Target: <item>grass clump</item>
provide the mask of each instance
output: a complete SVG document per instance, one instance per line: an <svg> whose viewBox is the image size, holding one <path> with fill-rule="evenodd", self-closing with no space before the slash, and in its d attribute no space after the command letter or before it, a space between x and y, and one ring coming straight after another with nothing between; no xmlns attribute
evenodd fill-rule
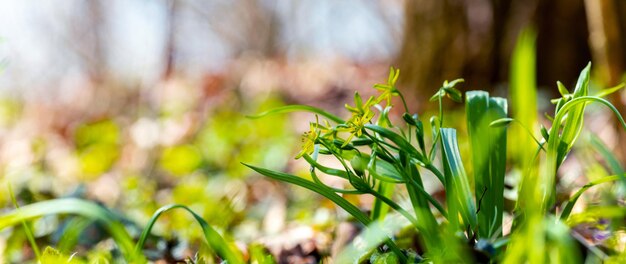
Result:
<svg viewBox="0 0 626 264"><path fill-rule="evenodd" d="M324 196L345 210L357 220L368 227L363 236L365 240L378 241L367 246L347 248L350 254L340 254L343 260L354 262L416 262L471 262L542 263L546 262L569 263L583 262L570 231L573 205L583 192L596 185L623 179L623 175L615 175L593 181L571 196L563 206L556 203L556 174L582 131L585 108L589 103L598 102L613 111L625 130L626 125L614 106L601 97L618 89L607 90L594 97L588 93L590 65L583 69L573 93L569 93L563 85L558 83L562 97L552 101L556 106L551 126L543 131L544 139L535 139L532 130L536 125L526 110L522 122L509 117L507 100L481 91L470 91L465 94L466 115L471 156L462 159L456 129L444 126L443 100L462 101L463 95L456 87L462 80L446 81L431 100L439 103L439 113L426 124L419 115L409 111L404 97L395 85L400 71L392 67L386 84L374 85L381 94L365 99L355 92L353 105L345 105L351 117L343 119L322 109L309 106L295 105L278 108L259 114L255 118L273 114L297 111L307 111L315 114L315 121L310 123L310 129L302 137L303 147L296 157L310 164L310 180L296 176L247 164L251 169L271 178L303 187ZM504 180L507 169L507 126L517 122L532 139L530 145L517 146L524 177L513 215L513 230L504 237ZM419 248L401 248L396 244L398 227L385 229L396 214L388 214L390 208L414 228L419 238ZM368 215L344 198L342 194L371 195L375 201ZM424 177L434 177L445 188L445 200L441 201L424 190ZM341 178L347 182L347 188L332 187L324 183L319 173ZM403 107L401 119L390 118L393 97L399 97ZM623 217L624 209L613 209L596 212L612 219ZM409 208L394 195L401 185L408 192ZM322 156L334 158L340 164L340 168L332 168L323 164ZM468 175L465 166L471 166L472 175ZM604 260L609 259L610 254L605 254Z"/></svg>

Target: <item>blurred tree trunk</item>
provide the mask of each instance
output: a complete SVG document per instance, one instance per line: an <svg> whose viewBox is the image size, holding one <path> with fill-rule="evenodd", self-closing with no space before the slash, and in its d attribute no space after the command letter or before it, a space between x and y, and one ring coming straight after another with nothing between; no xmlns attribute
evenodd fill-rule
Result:
<svg viewBox="0 0 626 264"><path fill-rule="evenodd" d="M405 15L404 36L397 62L402 72L400 83L407 91L414 92L415 97L422 100L429 98L445 79L465 78L466 83L462 86L462 90L480 89L492 91L501 96L506 96L506 89L495 89L508 82L508 71L511 53L519 33L524 27L533 26L537 29L538 37L537 79L539 86L551 87L549 91L556 96L555 81L560 80L567 84L574 82L580 71L591 57L587 41L588 37L583 0L555 0L551 1L531 0L445 0L439 1L420 0L405 2Z"/></svg>
<svg viewBox="0 0 626 264"><path fill-rule="evenodd" d="M429 98L438 88L443 80L459 77L465 62L466 30L466 21L464 9L461 2L445 0L439 1L419 0L417 1L406 1L404 35L397 65L402 71L400 82L405 86L412 88L407 90L408 93L417 92L420 99ZM409 97L417 96L414 94Z"/></svg>
<svg viewBox="0 0 626 264"><path fill-rule="evenodd" d="M170 79L175 72L175 64L176 42L176 36L177 14L177 8L178 6L177 1L173 0L167 3L167 11L168 15L167 22L168 24L165 50L164 54L165 58L165 65L161 77L162 80L166 80Z"/></svg>
<svg viewBox="0 0 626 264"><path fill-rule="evenodd" d="M443 81L463 77L467 82L461 86L462 90L482 89L490 91L500 96L507 96L504 84L508 83L510 57L518 34L524 27L533 26L537 32L537 77L538 87L551 97L559 96L554 83L559 80L572 90L579 73L586 63L593 60L594 78L603 86L608 87L616 85L624 80L624 71L626 67L626 2L619 0L452 0L417 0L405 2L405 22L403 39L396 63L402 71L400 79L401 89L405 89L409 97L416 98L418 108L434 107L436 105L423 103L438 89ZM621 113L626 114L626 92L614 94L611 99ZM626 143L626 135L620 127L620 143ZM621 148L622 159L626 159L626 148ZM550 109L539 109L543 112Z"/></svg>
<svg viewBox="0 0 626 264"><path fill-rule="evenodd" d="M623 81L625 55L624 48L626 32L626 5L624 1L614 0L585 0L586 13L588 21L589 33L589 40L592 51L593 59L597 76L603 86L614 86ZM623 93L614 93L610 99L621 113L625 115L626 109ZM626 134L621 127L621 124L616 120L616 126L619 133L619 141L623 143L626 142ZM622 159L626 158L626 148L620 148Z"/></svg>

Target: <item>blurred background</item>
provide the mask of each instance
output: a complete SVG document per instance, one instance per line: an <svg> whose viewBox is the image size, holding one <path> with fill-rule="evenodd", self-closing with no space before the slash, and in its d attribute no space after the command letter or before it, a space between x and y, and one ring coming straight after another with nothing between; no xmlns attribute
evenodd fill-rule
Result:
<svg viewBox="0 0 626 264"><path fill-rule="evenodd" d="M3 208L12 208L6 185L11 184L21 204L59 197L75 196L96 200L124 214L131 222L144 223L157 208L171 202L188 204L214 225L230 231L238 239L247 243L260 240L280 255L281 235L288 234L292 244L313 240L315 245L331 243L330 238L316 232L332 228L333 205L320 203L317 196L261 178L240 165L241 161L277 170L306 173L306 169L292 158L298 150L298 134L307 130L311 115L277 116L255 121L244 117L283 104L311 104L341 114L344 102L349 102L355 89L366 95L373 94L372 84L384 82L390 65L401 69L399 87L408 97L412 111L430 111L435 105L427 101L444 80L465 78L462 91L480 89L507 97L512 52L522 29L531 28L536 35L536 83L539 88L539 115L550 110L549 98L559 97L555 82L559 79L572 91L579 72L591 60L594 87L611 87L623 81L626 64L626 2L618 0L382 0L360 1L305 0L297 1L245 0L222 1L74 0L62 1L0 0L0 178L0 203ZM202 238L197 230L188 228L187 216L174 214L156 228L170 242L154 246L156 257L176 259ZM29 258L24 237L17 232L4 233L0 246L11 261ZM57 241L67 218L42 219L35 236L44 241ZM619 146L620 135L613 130L600 132L611 146ZM626 92L609 98L625 114ZM76 241L85 248L100 241ZM312 253L305 245L302 255ZM610 119L599 125L614 125Z"/></svg>

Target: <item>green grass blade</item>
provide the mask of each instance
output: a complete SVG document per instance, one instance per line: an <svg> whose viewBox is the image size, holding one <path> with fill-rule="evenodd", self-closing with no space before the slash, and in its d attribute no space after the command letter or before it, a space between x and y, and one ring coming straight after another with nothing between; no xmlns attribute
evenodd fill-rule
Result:
<svg viewBox="0 0 626 264"><path fill-rule="evenodd" d="M601 155L608 165L612 174L618 175L620 178L625 191L626 189L626 178L623 167L618 159L604 143L596 136L592 134L591 137L591 143L598 153Z"/></svg>
<svg viewBox="0 0 626 264"><path fill-rule="evenodd" d="M559 152L559 161L561 162L565 155L571 148L574 142L579 135L583 125L584 111L586 106L584 103L576 106L568 111L567 119L561 135L561 140L566 148L565 150ZM582 71L577 82L576 87L573 93L574 99L588 95L588 85L590 77L590 71L591 63L589 63Z"/></svg>
<svg viewBox="0 0 626 264"><path fill-rule="evenodd" d="M135 255L137 256L141 255L142 250L147 239L155 223L162 214L171 210L179 208L189 212L200 225L203 231L206 241L210 247L214 250L224 259L231 263L239 264L240 263L245 263L241 254L238 250L229 243L200 216L184 205L175 204L161 207L156 211L150 219L147 225L143 231L140 238L135 247Z"/></svg>
<svg viewBox="0 0 626 264"><path fill-rule="evenodd" d="M261 113L260 114L248 116L249 118L256 119L271 115L287 113L294 112L299 112L301 111L315 113L327 118L334 122L339 123L345 123L345 121L339 117L323 110L318 108L306 105L289 105L275 108Z"/></svg>
<svg viewBox="0 0 626 264"><path fill-rule="evenodd" d="M570 226L574 226L578 225L582 223L596 223L601 219L623 219L626 215L626 207L619 205L609 205L605 206L595 206L586 208L586 210L580 213L570 215L566 222L566 224Z"/></svg>
<svg viewBox="0 0 626 264"><path fill-rule="evenodd" d="M327 198L348 212L357 220L365 225L370 224L371 219L355 206L329 189L322 187L310 181L306 180L294 175L274 171L242 163L244 165L257 172L263 175L279 181L290 183L313 191Z"/></svg>
<svg viewBox="0 0 626 264"><path fill-rule="evenodd" d="M576 202L584 192L590 188L603 183L613 182L619 179L624 177L624 175L612 175L614 176L609 176L601 178L597 180L589 182L579 189L568 201L561 214L560 218L562 221L566 221L571 213L572 210Z"/></svg>
<svg viewBox="0 0 626 264"><path fill-rule="evenodd" d="M69 220L61 237L57 246L58 250L63 253L69 253L76 245L81 235L86 228L94 222L94 220L77 217Z"/></svg>
<svg viewBox="0 0 626 264"><path fill-rule="evenodd" d="M442 237L439 231L439 226L434 215L429 206L430 201L443 215L447 217L447 213L431 195L424 190L421 176L416 165L412 164L405 156L403 167L406 168L406 182L410 181L412 183L406 185L409 196L419 224L417 227L422 236L427 250L434 250L444 246ZM402 153L400 153L401 158L402 160Z"/></svg>
<svg viewBox="0 0 626 264"><path fill-rule="evenodd" d="M520 122L525 127L529 128L534 131L537 123L537 98L536 75L536 33L534 29L530 28L526 28L519 34L512 56L511 62L510 89L509 93L511 102L511 107L512 117ZM509 150L511 157L521 168L525 167L527 162L533 154L533 149L526 147L532 144L531 139L520 127L513 127L509 129L509 137L516 139L509 144Z"/></svg>
<svg viewBox="0 0 626 264"><path fill-rule="evenodd" d="M327 167L320 164L310 156L308 154L304 154L302 157L313 167L317 169L326 174L330 175L337 176L344 179L348 179L348 176L346 172L342 170Z"/></svg>
<svg viewBox="0 0 626 264"><path fill-rule="evenodd" d="M468 179L459 152L455 129L447 128L440 129L441 137L443 158L444 174L446 178L446 199L448 206L448 219L452 226L459 225L456 223L459 213L463 221L463 230L467 225L474 231L477 224L476 211L476 207L472 198Z"/></svg>
<svg viewBox="0 0 626 264"><path fill-rule="evenodd" d="M511 62L509 98L511 103L511 117L518 121L522 126L513 126L508 129L508 138L513 140L508 140L508 150L509 158L513 163L513 169L521 173L521 183L519 184L518 197L516 204L516 210L526 213L533 213L535 209L541 206L541 198L538 190L540 185L534 148L528 147L533 145L533 137L526 134L523 128L525 127L532 131L536 131L537 125L537 115L538 111L537 102L536 67L536 31L531 27L526 27L519 35L511 58ZM558 89L561 91L566 92L566 89Z"/></svg>
<svg viewBox="0 0 626 264"><path fill-rule="evenodd" d="M469 134L474 175L476 201L480 209L477 214L479 237L492 237L492 231L501 230L502 219L504 208L504 180L506 169L506 126L494 126L490 125L497 120L506 120L507 112L507 101L502 98L490 98L488 93L483 91L471 91L466 93L466 105L467 125Z"/></svg>
<svg viewBox="0 0 626 264"><path fill-rule="evenodd" d="M47 215L58 214L76 214L87 218L96 220L100 222L113 238L120 249L127 259L131 259L133 252L133 240L126 231L123 225L118 221L118 217L105 208L92 202L74 198L63 198L39 202L20 207L20 209L3 214L0 218L0 230L20 223L23 221Z"/></svg>
<svg viewBox="0 0 626 264"><path fill-rule="evenodd" d="M617 86L601 90L596 94L593 96L604 97L610 95L620 90L625 87L625 83L621 83L617 85Z"/></svg>
<svg viewBox="0 0 626 264"><path fill-rule="evenodd" d="M615 115L622 126L623 129L626 130L626 123L617 109L607 100L599 97L591 96L581 96L573 99L563 105L561 109L556 115L549 133L549 137L546 150L546 159L542 166L542 179L539 191L541 192L543 204L543 210L545 210L551 206L554 202L555 188L555 179L557 170L563 160L558 157L565 157L571 146L563 147L564 142L560 140L559 129L561 127L561 123L568 111L582 105L593 102L601 103L609 108ZM565 124L565 126L577 126L580 124L570 123L569 124ZM582 118L578 120L578 122L582 123ZM569 143L573 144L574 142Z"/></svg>
<svg viewBox="0 0 626 264"><path fill-rule="evenodd" d="M41 261L41 255L40 250L36 242L33 234L32 231L28 225L25 221L21 221L21 223L28 241L38 261ZM8 184L8 189L10 196L12 202L16 209L17 210L19 210L19 204L18 204L10 184Z"/></svg>
<svg viewBox="0 0 626 264"><path fill-rule="evenodd" d="M382 199L376 198L374 201L372 208L371 217L374 220L379 220L385 218L389 210L389 206L384 203ZM387 198L391 198L393 193L394 193L395 185L387 182L380 182L377 187L376 192L383 196Z"/></svg>
<svg viewBox="0 0 626 264"><path fill-rule="evenodd" d="M372 221L369 217L355 206L343 198L327 188L316 184L313 182L306 180L294 175L273 171L243 163L242 164L262 175L269 177L273 179L292 184L308 189L321 195L328 199L346 211L358 221L365 225L369 225ZM391 240L387 240L386 244L397 254L399 258L406 260L406 257L402 254L397 246Z"/></svg>

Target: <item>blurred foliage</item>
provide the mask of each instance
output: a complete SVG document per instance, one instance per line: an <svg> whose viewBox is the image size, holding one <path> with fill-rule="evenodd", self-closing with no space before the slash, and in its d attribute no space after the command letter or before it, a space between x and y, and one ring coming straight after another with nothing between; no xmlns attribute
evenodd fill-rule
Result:
<svg viewBox="0 0 626 264"><path fill-rule="evenodd" d="M87 179L96 177L110 169L118 158L120 153L120 148L119 144L120 138L119 126L111 120L103 120L98 122L83 124L76 129L74 139L76 146L76 150L83 174Z"/></svg>

